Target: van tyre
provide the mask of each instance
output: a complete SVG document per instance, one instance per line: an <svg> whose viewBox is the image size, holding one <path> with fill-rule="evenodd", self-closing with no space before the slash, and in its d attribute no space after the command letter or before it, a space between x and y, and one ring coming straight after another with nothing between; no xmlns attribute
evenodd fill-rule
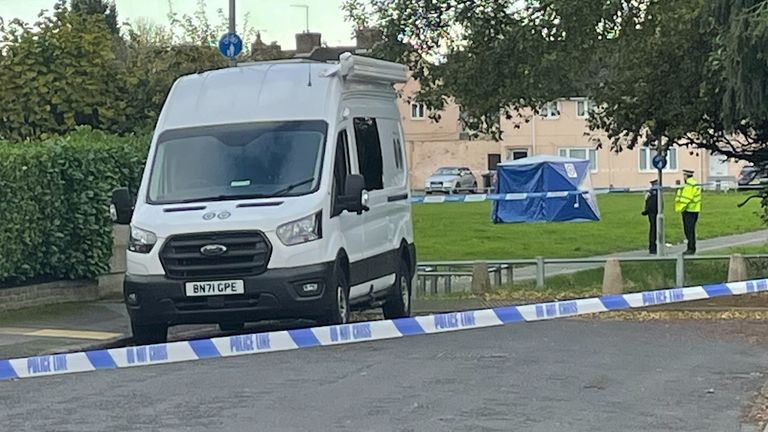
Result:
<svg viewBox="0 0 768 432"><path fill-rule="evenodd" d="M167 342L168 324L138 324L132 321L131 326L134 341L138 344L142 345L163 343Z"/></svg>
<svg viewBox="0 0 768 432"><path fill-rule="evenodd" d="M411 315L411 304L412 282L409 265L405 260L401 260L399 270L396 277L396 281L389 298L382 308L385 319L394 319L408 317Z"/></svg>
<svg viewBox="0 0 768 432"><path fill-rule="evenodd" d="M319 324L324 325L330 325L345 324L349 322L350 311L349 300L349 287L346 274L337 264L333 273L333 283L329 284L330 291L332 291L328 294L332 296L332 302L331 310L325 316L318 320Z"/></svg>

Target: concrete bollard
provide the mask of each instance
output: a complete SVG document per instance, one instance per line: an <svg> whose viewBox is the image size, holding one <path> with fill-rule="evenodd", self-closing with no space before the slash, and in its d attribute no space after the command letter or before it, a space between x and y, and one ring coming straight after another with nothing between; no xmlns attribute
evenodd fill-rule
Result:
<svg viewBox="0 0 768 432"><path fill-rule="evenodd" d="M743 281L748 279L746 261L741 254L733 254L730 258L729 264L728 275L728 282L734 282Z"/></svg>
<svg viewBox="0 0 768 432"><path fill-rule="evenodd" d="M473 271L471 287L473 293L482 293L489 292L491 287L489 272L487 263L478 261L474 263L473 267Z"/></svg>
<svg viewBox="0 0 768 432"><path fill-rule="evenodd" d="M615 258L609 258L606 262L604 270L604 274L602 288L602 294L605 295L623 294L623 278L619 260Z"/></svg>

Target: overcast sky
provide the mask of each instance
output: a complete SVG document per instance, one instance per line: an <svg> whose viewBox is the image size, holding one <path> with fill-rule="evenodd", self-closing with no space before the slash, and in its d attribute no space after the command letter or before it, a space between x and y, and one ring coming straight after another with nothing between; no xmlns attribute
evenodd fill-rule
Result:
<svg viewBox="0 0 768 432"><path fill-rule="evenodd" d="M295 33L305 30L305 9L292 7L292 3L309 5L309 26L311 31L322 33L324 41L331 45L344 45L352 43L352 25L344 20L344 16L340 8L342 0L237 0L237 19L241 24L245 14L250 12L250 26L263 32L262 38L267 42L276 41L285 49L292 49L295 45ZM168 0L116 0L119 22L131 21L137 18L147 18L161 25L167 25ZM51 9L55 0L0 0L0 17L7 21L13 18L19 18L32 23L41 9ZM207 0L209 19L214 23L218 21L216 10L221 7L228 14L228 0ZM173 0L174 9L181 14L191 14L196 10L197 0Z"/></svg>

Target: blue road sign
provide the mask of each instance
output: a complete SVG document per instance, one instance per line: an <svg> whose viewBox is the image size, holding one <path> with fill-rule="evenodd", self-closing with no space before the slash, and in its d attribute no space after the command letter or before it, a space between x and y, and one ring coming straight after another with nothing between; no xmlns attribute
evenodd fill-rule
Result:
<svg viewBox="0 0 768 432"><path fill-rule="evenodd" d="M658 154L657 154L653 157L652 164L657 170L661 170L665 168L667 165L667 161L666 157Z"/></svg>
<svg viewBox="0 0 768 432"><path fill-rule="evenodd" d="M243 45L242 39L235 33L231 32L223 35L219 41L219 50L221 54L225 57L229 59L233 59L239 55L242 51Z"/></svg>

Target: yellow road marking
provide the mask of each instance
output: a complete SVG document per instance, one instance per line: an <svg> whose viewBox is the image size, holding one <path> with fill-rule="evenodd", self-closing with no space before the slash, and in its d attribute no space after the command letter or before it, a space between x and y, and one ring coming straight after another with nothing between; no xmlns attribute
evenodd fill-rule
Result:
<svg viewBox="0 0 768 432"><path fill-rule="evenodd" d="M80 330L58 329L40 329L30 328L8 327L0 327L0 334L39 337L69 338L74 339L101 340L106 340L121 336L120 333L101 332L97 331Z"/></svg>

